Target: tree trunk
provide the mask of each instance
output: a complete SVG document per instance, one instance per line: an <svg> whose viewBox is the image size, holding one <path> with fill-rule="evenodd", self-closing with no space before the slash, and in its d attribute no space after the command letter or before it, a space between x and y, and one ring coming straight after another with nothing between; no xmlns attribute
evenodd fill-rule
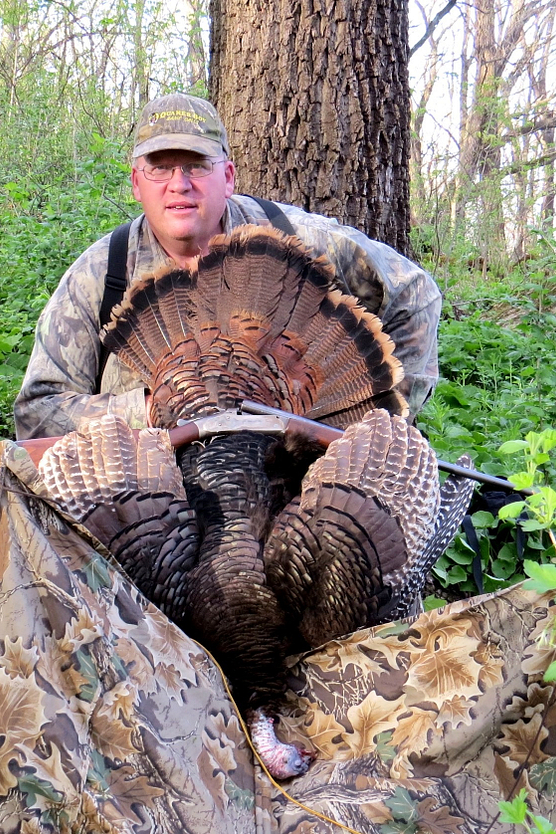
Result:
<svg viewBox="0 0 556 834"><path fill-rule="evenodd" d="M410 103L408 79L408 30L406 0L211 0L212 27L210 93L228 129L233 157L239 170L238 185L240 191L292 203L341 220L407 254L409 249L409 195Z"/></svg>

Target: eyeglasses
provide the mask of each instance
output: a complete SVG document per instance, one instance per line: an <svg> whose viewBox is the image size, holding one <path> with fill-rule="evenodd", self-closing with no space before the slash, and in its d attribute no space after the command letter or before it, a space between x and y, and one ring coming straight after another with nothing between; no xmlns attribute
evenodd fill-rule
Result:
<svg viewBox="0 0 556 834"><path fill-rule="evenodd" d="M212 160L208 158L203 158L193 162L185 163L181 165L157 164L147 164L138 170L143 172L146 179L159 182L167 181L171 180L176 169L180 169L185 177L192 179L209 176L213 171L214 165L225 161L224 159L216 160Z"/></svg>

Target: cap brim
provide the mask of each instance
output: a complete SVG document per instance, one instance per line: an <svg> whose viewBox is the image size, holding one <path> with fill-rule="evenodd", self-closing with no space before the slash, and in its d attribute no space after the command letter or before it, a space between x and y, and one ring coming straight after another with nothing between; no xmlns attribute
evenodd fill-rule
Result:
<svg viewBox="0 0 556 834"><path fill-rule="evenodd" d="M165 150L182 150L189 151L209 156L218 156L225 150L220 142L203 137L189 134L171 134L155 136L136 145L133 150L133 157L136 158L158 151Z"/></svg>

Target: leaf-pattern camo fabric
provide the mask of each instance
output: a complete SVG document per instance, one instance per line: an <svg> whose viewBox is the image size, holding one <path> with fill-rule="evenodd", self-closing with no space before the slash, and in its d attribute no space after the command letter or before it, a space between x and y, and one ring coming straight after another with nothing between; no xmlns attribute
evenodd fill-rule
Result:
<svg viewBox="0 0 556 834"><path fill-rule="evenodd" d="M526 786L533 810L556 823L556 710L553 687L541 679L555 652L535 640L555 618L551 600L518 587L453 605L412 620L361 631L291 661L289 707L279 726L282 736L314 748L319 755L306 775L284 786L303 808L284 796L252 762L248 746L218 670L210 658L139 594L99 542L49 505L47 491L25 451L8 441L2 444L0 546L0 830L4 834L123 832L131 834L221 834L326 834L343 830L311 813L310 808L363 834L505 834L519 830L497 821L497 801Z"/></svg>

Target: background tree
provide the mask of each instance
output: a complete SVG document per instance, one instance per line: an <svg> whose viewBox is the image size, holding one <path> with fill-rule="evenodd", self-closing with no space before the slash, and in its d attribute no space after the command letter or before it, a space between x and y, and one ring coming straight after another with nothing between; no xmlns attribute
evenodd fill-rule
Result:
<svg viewBox="0 0 556 834"><path fill-rule="evenodd" d="M409 252L409 149L408 25L406 0L287 0L282 3L244 0L211 0L212 39L210 93L228 128L232 152L239 169L239 188L245 192L288 202L331 216L357 227L405 253Z"/></svg>
<svg viewBox="0 0 556 834"><path fill-rule="evenodd" d="M482 266L483 279L490 268L507 269L508 262L518 262L531 253L535 227L551 235L554 221L554 130L556 123L556 43L554 37L555 4L550 0L494 0L487 4L476 1L454 5L429 39L419 41L411 64L414 99L414 145L419 151L413 158L412 178L420 185L420 199L413 202L415 224L423 229L435 227L429 243L445 256L457 251ZM443 7L442 0L422 0L417 31L427 30L436 10Z"/></svg>

